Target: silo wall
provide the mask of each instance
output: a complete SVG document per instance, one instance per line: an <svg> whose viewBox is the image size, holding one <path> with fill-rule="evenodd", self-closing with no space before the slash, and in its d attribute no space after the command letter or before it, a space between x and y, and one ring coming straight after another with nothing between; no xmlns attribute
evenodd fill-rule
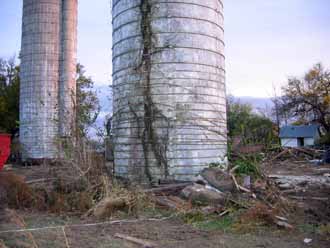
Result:
<svg viewBox="0 0 330 248"><path fill-rule="evenodd" d="M75 97L75 74L76 42L77 0L23 0L23 7L22 35L21 56L21 63L20 112L20 140L23 160L53 159L59 155L58 146L58 141L61 136L67 136L68 130L67 125L70 121L73 115L73 101Z"/></svg>
<svg viewBox="0 0 330 248"><path fill-rule="evenodd" d="M76 81L77 48L77 0L67 0L62 3L61 43L60 66L59 96L59 104L60 108L59 111L60 137L70 137L74 131L75 127Z"/></svg>
<svg viewBox="0 0 330 248"><path fill-rule="evenodd" d="M114 0L112 12L113 18L113 81L114 97L113 102L114 110L113 125L114 141L115 173L120 176L142 181L154 181L162 178L185 180L194 180L201 170L213 163L226 165L227 142L224 55L223 6L221 0L180 0L176 1L162 0Z"/></svg>
<svg viewBox="0 0 330 248"><path fill-rule="evenodd" d="M55 139L58 133L58 92L59 70L60 43L61 21L61 1L57 0L24 0L23 7L22 39L21 56L21 64L20 109L20 141L22 148L23 159L33 159L54 158L57 152Z"/></svg>

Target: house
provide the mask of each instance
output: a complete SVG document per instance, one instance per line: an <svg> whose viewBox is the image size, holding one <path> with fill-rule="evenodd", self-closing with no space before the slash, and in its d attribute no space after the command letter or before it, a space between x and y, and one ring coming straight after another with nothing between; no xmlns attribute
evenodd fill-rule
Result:
<svg viewBox="0 0 330 248"><path fill-rule="evenodd" d="M279 136L281 141L281 145L284 147L298 147L311 146L315 145L316 141L320 138L321 134L320 130L320 126L318 125L313 124L313 125L291 126L285 126L280 129L280 134Z"/></svg>

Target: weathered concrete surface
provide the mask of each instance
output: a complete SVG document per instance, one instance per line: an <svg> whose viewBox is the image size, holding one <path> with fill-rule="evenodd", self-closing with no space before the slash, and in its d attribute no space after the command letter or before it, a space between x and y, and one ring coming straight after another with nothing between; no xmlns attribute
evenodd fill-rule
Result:
<svg viewBox="0 0 330 248"><path fill-rule="evenodd" d="M62 2L62 19L61 46L60 69L59 94L59 102L60 110L59 114L60 134L61 137L70 137L74 129L75 117L76 88L76 74L77 52L77 4L78 4L77 0L66 0Z"/></svg>
<svg viewBox="0 0 330 248"><path fill-rule="evenodd" d="M164 1L156 0L113 0L113 53L114 119L113 124L115 151L115 171L117 175L137 180L165 178L193 180L197 174L211 163L224 163L226 151L226 111L225 88L224 53L223 7L220 0L207 0L203 1L195 0Z"/></svg>
<svg viewBox="0 0 330 248"><path fill-rule="evenodd" d="M21 78L20 101L20 142L22 146L22 155L24 160L31 159L46 159L54 158L58 155L57 146L57 140L59 137L60 130L67 130L65 123L69 123L72 118L72 97L75 93L75 81L74 83L76 58L77 0L24 0L23 5L22 39L21 54ZM67 133L61 131L62 134Z"/></svg>

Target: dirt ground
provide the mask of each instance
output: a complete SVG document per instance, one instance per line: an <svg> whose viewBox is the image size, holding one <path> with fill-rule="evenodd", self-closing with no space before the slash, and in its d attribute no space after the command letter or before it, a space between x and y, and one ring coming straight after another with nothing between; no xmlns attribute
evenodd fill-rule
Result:
<svg viewBox="0 0 330 248"><path fill-rule="evenodd" d="M4 209L0 210L0 247L66 247L78 247L82 248L95 247L121 247L126 248L143 247L129 241L116 238L116 233L154 242L159 247L187 247L192 248L209 247L252 248L256 247L283 248L307 247L324 248L330 247L329 226L329 219L321 215L330 216L329 202L315 202L307 200L296 203L301 206L293 215L290 221L294 228L293 230L286 230L271 226L267 227L263 226L244 231L233 228L230 224L223 222L214 226L210 222L203 225L187 224L180 216L169 213L155 212L135 219L131 217L125 216L104 223L92 218L80 218L73 216L64 216L29 210L12 210ZM316 167L311 167L307 164L285 161L270 167L268 173L298 174L302 172L314 174L321 169L330 171L330 166ZM24 176L26 181L38 184L40 178L47 178L48 167L11 168L14 172ZM330 191L322 191L322 197L326 194L330 195ZM316 190L306 195L317 195ZM311 239L310 243L305 243L304 239ZM25 229L29 231L19 231Z"/></svg>
<svg viewBox="0 0 330 248"><path fill-rule="evenodd" d="M184 224L181 220L174 218L164 220L136 221L130 223L102 224L94 226L83 226L85 223L76 219L66 219L56 216L33 213L20 212L19 215L24 218L27 228L33 228L55 226L59 226L58 228L50 229L39 229L31 231L28 233L1 233L2 231L10 229L17 229L14 224L3 223L4 219L1 219L0 233L0 237L7 247L34 247L33 243L38 247L79 247L83 248L92 247L141 247L130 242L115 238L115 234L119 233L146 240L156 243L158 247L185 247L189 248L210 247L226 247L230 248L261 247L280 247L284 248L305 247L329 247L330 243L326 239L311 233L295 231L288 232L271 229L250 233L243 234L220 231L207 231L198 229L190 225ZM306 238L312 238L311 244L307 245L302 241Z"/></svg>

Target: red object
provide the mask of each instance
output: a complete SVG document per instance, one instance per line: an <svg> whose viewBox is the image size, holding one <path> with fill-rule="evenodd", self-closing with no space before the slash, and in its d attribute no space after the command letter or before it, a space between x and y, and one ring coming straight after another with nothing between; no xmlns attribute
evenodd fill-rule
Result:
<svg viewBox="0 0 330 248"><path fill-rule="evenodd" d="M0 134L0 172L3 169L4 165L6 162L10 154L11 136L8 134Z"/></svg>

